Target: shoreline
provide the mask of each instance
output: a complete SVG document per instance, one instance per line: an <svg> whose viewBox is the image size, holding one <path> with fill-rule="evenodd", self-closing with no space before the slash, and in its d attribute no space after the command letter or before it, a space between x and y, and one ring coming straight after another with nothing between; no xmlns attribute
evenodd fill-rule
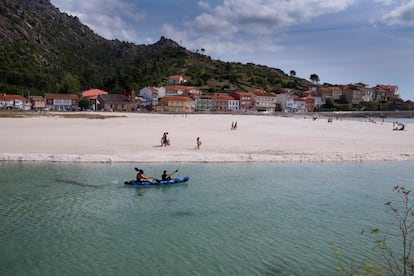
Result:
<svg viewBox="0 0 414 276"><path fill-rule="evenodd" d="M338 155L332 157L317 159L319 158L308 158L304 156L297 157L297 158L289 156L282 156L278 158L269 158L257 156L253 157L248 155L238 155L240 156L225 159L221 158L208 158L204 160L183 159L179 160L157 160L125 159L125 157L95 156L88 156L58 155L44 155L40 154L34 155L24 155L8 154L0 154L0 163L29 163L33 162L38 163L70 163L99 164L134 163L152 164L157 163L161 164L166 163L207 163L226 164L249 163L281 163L279 164L288 163L360 163L383 162L414 162L414 157L410 155L403 156L402 158L396 157L387 157L377 158L368 156L360 155L352 157L346 157Z"/></svg>
<svg viewBox="0 0 414 276"><path fill-rule="evenodd" d="M100 120L93 120L85 118L63 118L58 116L15 118L1 118L2 139L0 145L0 162L55 162L78 163L216 163L266 162L281 163L314 162L325 163L389 161L414 161L414 134L409 123L405 131L392 131L392 123L388 122L375 123L364 121L334 119L332 123L328 123L326 118L322 117L314 121L304 115L288 117L271 116L198 114L194 115L169 114L111 113L111 118ZM167 131L171 140L171 145L166 147L160 145L161 134ZM195 149L196 143L195 138L200 136L203 143L200 150ZM233 121L238 121L238 130L231 130L230 126Z"/></svg>

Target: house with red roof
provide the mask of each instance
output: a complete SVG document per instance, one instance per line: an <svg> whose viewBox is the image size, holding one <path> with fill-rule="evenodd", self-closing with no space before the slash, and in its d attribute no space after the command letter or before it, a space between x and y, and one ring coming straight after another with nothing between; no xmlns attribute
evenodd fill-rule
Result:
<svg viewBox="0 0 414 276"><path fill-rule="evenodd" d="M191 98L187 96L165 96L160 100L159 104L156 108L156 110L160 112L181 113L187 113L194 112L195 110L195 101Z"/></svg>
<svg viewBox="0 0 414 276"><path fill-rule="evenodd" d="M173 75L168 77L168 84L173 85L183 84L187 82L187 78L186 80L182 75Z"/></svg>
<svg viewBox="0 0 414 276"><path fill-rule="evenodd" d="M218 111L225 111L223 112L232 111L239 111L239 100L237 100L233 97L225 93L217 93L212 96L213 104L213 110Z"/></svg>
<svg viewBox="0 0 414 276"><path fill-rule="evenodd" d="M49 110L60 111L74 111L78 110L79 102L79 95L77 94L62 94L46 93L44 97L45 101L45 108Z"/></svg>
<svg viewBox="0 0 414 276"><path fill-rule="evenodd" d="M108 92L98 89L90 89L81 92L81 97L89 100L91 109L93 110L97 110L98 108L98 100L97 100L99 95L104 95L108 94Z"/></svg>
<svg viewBox="0 0 414 276"><path fill-rule="evenodd" d="M261 112L273 113L275 110L277 101L277 97L275 93L267 92L263 90L256 90L252 92L253 96L253 103L256 110L256 111Z"/></svg>
<svg viewBox="0 0 414 276"><path fill-rule="evenodd" d="M0 94L0 109L23 109L26 101L25 100L22 95L8 94Z"/></svg>
<svg viewBox="0 0 414 276"><path fill-rule="evenodd" d="M236 91L231 94L232 97L239 101L239 109L242 111L250 110L252 108L253 104L252 95L248 92L244 92Z"/></svg>
<svg viewBox="0 0 414 276"><path fill-rule="evenodd" d="M390 100L399 98L398 90L398 86L394 85L387 85L379 84L374 87L375 91L375 99L378 101L388 101Z"/></svg>
<svg viewBox="0 0 414 276"><path fill-rule="evenodd" d="M37 111L44 110L45 108L45 101L43 97L41 96L31 96L30 95L29 100L31 104L31 107L32 109Z"/></svg>
<svg viewBox="0 0 414 276"><path fill-rule="evenodd" d="M194 96L201 95L201 91L197 88L193 86L175 85L166 85L168 86L164 86L165 92L165 96L174 96L181 95L193 97Z"/></svg>
<svg viewBox="0 0 414 276"><path fill-rule="evenodd" d="M136 110L137 106L136 102L131 101L130 97L125 95L119 94L100 94L97 99L98 105L98 109L100 110L109 111L128 112Z"/></svg>

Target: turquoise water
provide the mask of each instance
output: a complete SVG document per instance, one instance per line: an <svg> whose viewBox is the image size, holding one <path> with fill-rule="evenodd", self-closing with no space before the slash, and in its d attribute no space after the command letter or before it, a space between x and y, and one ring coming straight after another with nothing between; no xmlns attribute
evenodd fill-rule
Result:
<svg viewBox="0 0 414 276"><path fill-rule="evenodd" d="M373 163L315 164L69 164L47 163L0 163L0 275L330 275L335 274L335 251L339 252L346 265L351 267L362 260L379 260L372 251L373 241L370 237L360 234L361 230L378 227L384 230L399 249L392 218L386 211L385 202L396 198L391 189L397 184L413 189L414 162L381 162ZM123 185L123 180L134 177L135 166L143 167L146 173L158 177L164 168L170 170L179 169L177 176L189 175L191 179L188 184L165 187L137 188Z"/></svg>

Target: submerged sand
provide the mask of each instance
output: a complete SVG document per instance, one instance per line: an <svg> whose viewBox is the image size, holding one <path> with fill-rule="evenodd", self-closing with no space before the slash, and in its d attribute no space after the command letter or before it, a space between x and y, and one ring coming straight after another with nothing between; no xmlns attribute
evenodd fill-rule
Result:
<svg viewBox="0 0 414 276"><path fill-rule="evenodd" d="M122 113L118 117L106 119L66 118L56 116L50 117L8 118L0 118L1 141L0 146L0 161L44 161L67 162L333 162L356 161L397 161L414 160L414 132L408 124L404 131L393 131L393 124L379 121L375 123L361 120L334 120L329 124L325 118L314 120L309 117L289 117L238 115L177 115ZM161 135L167 131L172 145L165 147L160 146ZM196 149L196 137L201 137L202 145L200 150ZM237 120L238 130L231 130L231 124Z"/></svg>

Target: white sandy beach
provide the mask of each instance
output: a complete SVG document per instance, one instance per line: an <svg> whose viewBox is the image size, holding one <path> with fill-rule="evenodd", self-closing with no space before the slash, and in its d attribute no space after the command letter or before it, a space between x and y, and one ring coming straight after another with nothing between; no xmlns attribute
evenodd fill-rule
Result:
<svg viewBox="0 0 414 276"><path fill-rule="evenodd" d="M191 114L187 116L175 115L121 113L104 115L117 115L126 117L103 119L66 118L56 117L0 118L1 139L0 146L0 161L43 161L66 162L239 162L333 162L356 161L395 161L414 160L414 132L409 124L404 131L392 131L393 123L375 123L345 120L334 120L332 124L327 122L326 118L321 118L314 121L310 118L298 117L289 118L269 116L227 115L199 115ZM161 147L160 140L163 132L169 132L171 146ZM203 143L200 150L195 149L198 135ZM233 120L238 122L238 130L229 129Z"/></svg>

